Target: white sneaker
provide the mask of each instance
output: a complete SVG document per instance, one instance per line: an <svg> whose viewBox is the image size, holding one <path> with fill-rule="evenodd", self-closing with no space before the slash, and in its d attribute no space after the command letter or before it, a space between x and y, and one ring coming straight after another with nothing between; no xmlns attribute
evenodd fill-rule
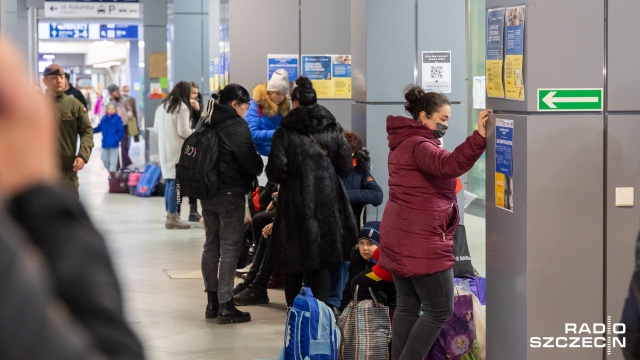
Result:
<svg viewBox="0 0 640 360"><path fill-rule="evenodd" d="M243 275L248 273L249 272L252 265L253 264L250 264L245 267L241 269L237 269L236 271L236 275L237 277L241 277Z"/></svg>

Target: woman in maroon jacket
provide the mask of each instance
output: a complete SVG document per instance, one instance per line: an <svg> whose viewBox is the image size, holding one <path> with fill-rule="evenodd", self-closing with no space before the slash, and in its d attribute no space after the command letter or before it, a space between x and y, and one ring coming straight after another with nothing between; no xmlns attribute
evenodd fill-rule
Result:
<svg viewBox="0 0 640 360"><path fill-rule="evenodd" d="M392 333L392 359L424 359L443 326L453 312L453 268L454 260L452 238L459 221L458 205L456 199L456 178L469 171L484 151L488 111L481 111L478 120L478 129L452 152L440 148L440 139L446 132L451 111L450 102L444 95L436 93L425 93L420 86L410 86L405 93L405 109L413 117L387 116L387 129L390 152L388 157L389 177L389 199L385 209L380 231L383 241L380 250L380 265L392 273L397 290L397 307L394 317ZM421 309L425 314L420 316Z"/></svg>

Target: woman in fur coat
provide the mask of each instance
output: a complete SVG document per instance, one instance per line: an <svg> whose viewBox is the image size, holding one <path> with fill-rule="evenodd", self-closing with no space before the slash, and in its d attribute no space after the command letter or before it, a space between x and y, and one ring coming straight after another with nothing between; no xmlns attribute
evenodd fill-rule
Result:
<svg viewBox="0 0 640 360"><path fill-rule="evenodd" d="M271 151L266 169L269 180L280 184L278 213L275 218L267 261L270 269L282 271L285 275L285 294L287 305L291 306L302 285L303 273L308 273L310 286L315 297L322 301L327 302L332 269L348 259L357 237L357 230L350 203L341 180L353 169L351 158L351 148L343 136L343 129L332 114L317 102L316 94L309 79L302 77L296 81L297 86L292 93L294 108L284 119L274 135Z"/></svg>

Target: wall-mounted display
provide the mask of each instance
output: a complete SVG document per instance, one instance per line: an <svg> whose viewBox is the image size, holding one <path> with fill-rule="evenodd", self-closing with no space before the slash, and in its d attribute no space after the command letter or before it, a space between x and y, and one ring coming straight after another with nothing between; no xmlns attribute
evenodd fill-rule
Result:
<svg viewBox="0 0 640 360"><path fill-rule="evenodd" d="M422 86L426 92L451 93L452 91L451 51L422 51Z"/></svg>
<svg viewBox="0 0 640 360"><path fill-rule="evenodd" d="M505 14L505 8L487 9L487 15L486 54L486 91L488 97L505 98L503 83L503 53Z"/></svg>
<svg viewBox="0 0 640 360"><path fill-rule="evenodd" d="M506 15L505 19L506 25L506 41L504 79L505 91L507 99L524 101L525 97L525 92L523 76L524 50L525 16L525 5L506 8Z"/></svg>

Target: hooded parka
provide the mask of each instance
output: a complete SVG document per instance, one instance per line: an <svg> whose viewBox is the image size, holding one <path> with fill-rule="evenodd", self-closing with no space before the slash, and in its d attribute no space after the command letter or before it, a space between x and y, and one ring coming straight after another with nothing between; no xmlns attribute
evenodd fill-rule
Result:
<svg viewBox="0 0 640 360"><path fill-rule="evenodd" d="M435 273L452 268L454 263L453 246L453 236L459 222L459 215L456 197L456 178L469 171L485 150L485 139L476 131L452 152L440 148L440 143L431 130L421 123L412 119L400 116L388 116L387 121L387 130L390 153L388 158L389 178L389 199L385 207L380 232L382 243L380 254L380 265L394 274L404 277L418 276Z"/></svg>

